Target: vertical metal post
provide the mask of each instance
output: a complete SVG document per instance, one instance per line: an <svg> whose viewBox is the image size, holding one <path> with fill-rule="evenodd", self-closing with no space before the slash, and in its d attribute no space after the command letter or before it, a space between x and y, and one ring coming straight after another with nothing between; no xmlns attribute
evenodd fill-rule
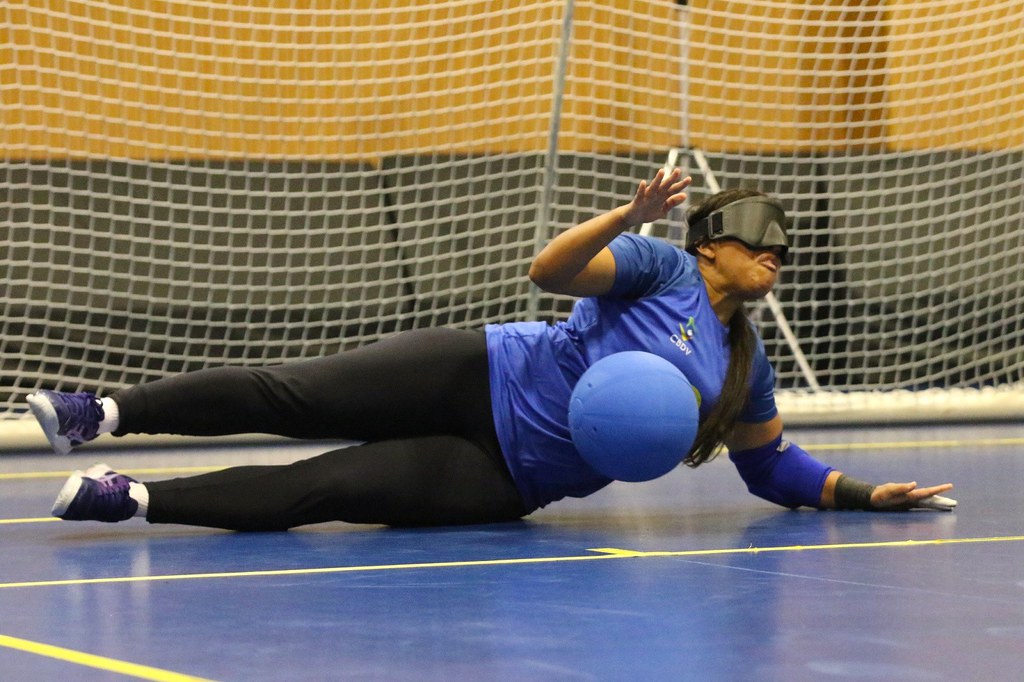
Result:
<svg viewBox="0 0 1024 682"><path fill-rule="evenodd" d="M544 165L539 204L537 209L534 254L541 250L550 237L551 203L557 176L558 145L568 60L571 48L574 8L575 0L566 0L563 16L558 59L556 65L551 116L549 128L548 144ZM531 286L527 297L527 320L534 320L538 317L541 291L536 286Z"/></svg>

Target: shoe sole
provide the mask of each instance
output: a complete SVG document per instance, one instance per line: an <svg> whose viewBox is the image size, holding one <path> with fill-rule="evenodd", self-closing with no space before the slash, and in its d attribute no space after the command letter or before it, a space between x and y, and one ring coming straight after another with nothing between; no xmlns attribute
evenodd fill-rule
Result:
<svg viewBox="0 0 1024 682"><path fill-rule="evenodd" d="M27 397L30 408L51 446L58 455L64 456L69 455L73 447L68 437L59 435L60 424L56 411L51 402L45 396L34 394Z"/></svg>
<svg viewBox="0 0 1024 682"><path fill-rule="evenodd" d="M51 509L51 515L58 518L62 518L75 498L82 485L83 471L74 471L67 480L58 495Z"/></svg>

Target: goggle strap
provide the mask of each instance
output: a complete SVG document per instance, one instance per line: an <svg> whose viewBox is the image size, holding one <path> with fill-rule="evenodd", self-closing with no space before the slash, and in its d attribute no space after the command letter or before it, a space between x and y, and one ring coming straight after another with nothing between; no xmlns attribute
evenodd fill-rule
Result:
<svg viewBox="0 0 1024 682"><path fill-rule="evenodd" d="M711 240L716 238L724 233L724 220L722 212L716 212L704 218L691 228L697 233L701 234L707 239Z"/></svg>
<svg viewBox="0 0 1024 682"><path fill-rule="evenodd" d="M708 222L707 234L709 239L714 239L722 235L725 229L723 213L721 212L716 212L704 219Z"/></svg>

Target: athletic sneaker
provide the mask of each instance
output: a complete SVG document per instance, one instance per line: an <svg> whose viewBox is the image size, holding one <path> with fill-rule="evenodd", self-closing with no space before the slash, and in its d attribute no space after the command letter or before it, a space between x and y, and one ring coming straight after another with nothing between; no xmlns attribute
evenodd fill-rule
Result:
<svg viewBox="0 0 1024 682"><path fill-rule="evenodd" d="M89 520L107 522L117 522L132 518L138 509L138 503L129 496L129 485L137 481L129 477L115 472L105 464L96 464L83 471L75 471L66 482L55 500L51 512L53 516L66 520Z"/></svg>
<svg viewBox="0 0 1024 682"><path fill-rule="evenodd" d="M68 455L74 447L97 437L99 425L105 416L101 401L92 393L64 393L46 390L42 390L26 398L30 407L55 452L60 455Z"/></svg>

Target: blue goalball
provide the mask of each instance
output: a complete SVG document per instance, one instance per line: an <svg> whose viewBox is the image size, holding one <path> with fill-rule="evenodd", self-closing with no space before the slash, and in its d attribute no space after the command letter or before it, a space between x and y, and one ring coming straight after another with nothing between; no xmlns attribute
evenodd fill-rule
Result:
<svg viewBox="0 0 1024 682"><path fill-rule="evenodd" d="M698 428L698 401L692 386L680 370L663 358L643 351L627 351L610 355L594 363L580 378L572 393L569 409L569 424L573 443L584 459L598 472L611 479L632 482L646 481L665 475L685 458L693 444Z"/></svg>

